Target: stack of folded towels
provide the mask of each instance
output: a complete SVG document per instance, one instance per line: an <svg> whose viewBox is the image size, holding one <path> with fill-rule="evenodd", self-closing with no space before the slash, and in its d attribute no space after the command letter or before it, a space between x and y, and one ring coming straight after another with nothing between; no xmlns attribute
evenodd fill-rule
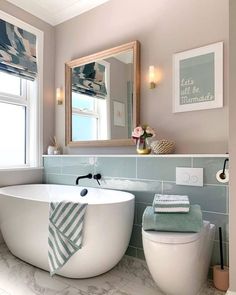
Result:
<svg viewBox="0 0 236 295"><path fill-rule="evenodd" d="M188 196L174 195L167 195L155 194L153 202L153 206L148 206L145 210L143 216L143 229L146 230L162 231L175 232L200 232L203 225L202 214L201 209L199 205L190 205Z"/></svg>

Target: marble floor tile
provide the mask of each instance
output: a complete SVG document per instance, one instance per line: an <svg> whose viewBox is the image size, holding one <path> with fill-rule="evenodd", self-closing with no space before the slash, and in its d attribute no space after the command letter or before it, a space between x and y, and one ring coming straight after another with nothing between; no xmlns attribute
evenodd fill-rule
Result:
<svg viewBox="0 0 236 295"><path fill-rule="evenodd" d="M134 282L131 281L117 289L116 291L108 295L135 295L139 294L152 295L164 295L159 289L157 286L153 287L148 287L142 284L138 284Z"/></svg>
<svg viewBox="0 0 236 295"><path fill-rule="evenodd" d="M123 285L128 282L127 281L124 277L120 276L116 272L112 272L112 273L108 272L108 273L92 278L76 280L77 279L72 279L64 278L57 276L55 278L62 282L63 282L78 289L92 294L101 295L109 294L113 292L118 287Z"/></svg>
<svg viewBox="0 0 236 295"><path fill-rule="evenodd" d="M223 295L226 293L215 289L212 282L208 282L202 289L198 295Z"/></svg>
<svg viewBox="0 0 236 295"><path fill-rule="evenodd" d="M132 282L138 285L143 285L149 288L156 288L156 285L152 279L145 261L127 256L124 256L124 257L119 263L116 267L116 268L112 270L115 273L119 276Z"/></svg>
<svg viewBox="0 0 236 295"><path fill-rule="evenodd" d="M164 295L155 284L151 277L145 262L141 260L126 256L123 258L117 266L107 273L100 276L88 279L69 279L58 276L50 277L49 273L39 269L22 261L11 254L5 244L0 244L0 295L85 295ZM199 294L200 295L223 295L223 292L217 291L213 288L212 284L208 282L203 288Z"/></svg>

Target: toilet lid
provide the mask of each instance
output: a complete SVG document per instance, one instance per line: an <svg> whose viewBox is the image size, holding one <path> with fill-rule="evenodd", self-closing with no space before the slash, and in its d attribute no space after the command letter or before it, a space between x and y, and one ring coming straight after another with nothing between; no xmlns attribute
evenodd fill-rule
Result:
<svg viewBox="0 0 236 295"><path fill-rule="evenodd" d="M142 232L143 238L145 238L154 242L172 244L180 244L189 243L197 240L200 238L201 232L197 233L188 233L170 232L166 232L148 231L144 231L142 228ZM203 228L206 228L210 226L210 224L208 221L204 221Z"/></svg>

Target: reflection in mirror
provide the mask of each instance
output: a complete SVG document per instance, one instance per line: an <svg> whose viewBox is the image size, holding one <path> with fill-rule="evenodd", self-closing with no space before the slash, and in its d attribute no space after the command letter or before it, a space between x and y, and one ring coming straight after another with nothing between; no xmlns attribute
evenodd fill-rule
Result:
<svg viewBox="0 0 236 295"><path fill-rule="evenodd" d="M108 54L104 54L104 57L95 58L86 62L76 62L69 68L70 80L67 76L65 81L70 81L69 92L67 88L66 95L66 100L70 100L69 116L70 120L65 121L71 124L70 130L71 134L67 143L74 142L106 141L111 140L127 140L131 137L132 128L137 124L137 80L137 73L135 72L137 68L137 57L134 56L135 52L133 46L126 47L122 50L116 50L113 54L111 49Z"/></svg>

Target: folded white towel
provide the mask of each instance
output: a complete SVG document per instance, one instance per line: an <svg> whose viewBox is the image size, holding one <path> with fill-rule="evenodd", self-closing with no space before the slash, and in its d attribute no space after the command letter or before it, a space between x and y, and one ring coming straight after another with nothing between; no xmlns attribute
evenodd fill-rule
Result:
<svg viewBox="0 0 236 295"><path fill-rule="evenodd" d="M189 200L188 196L182 195L167 195L159 194L155 194L154 199L156 201L188 201L189 203Z"/></svg>
<svg viewBox="0 0 236 295"><path fill-rule="evenodd" d="M176 213L180 212L185 213L189 212L190 206L190 204L188 196L178 195L169 195L155 194L154 198L153 203L154 212L166 213L171 212Z"/></svg>

